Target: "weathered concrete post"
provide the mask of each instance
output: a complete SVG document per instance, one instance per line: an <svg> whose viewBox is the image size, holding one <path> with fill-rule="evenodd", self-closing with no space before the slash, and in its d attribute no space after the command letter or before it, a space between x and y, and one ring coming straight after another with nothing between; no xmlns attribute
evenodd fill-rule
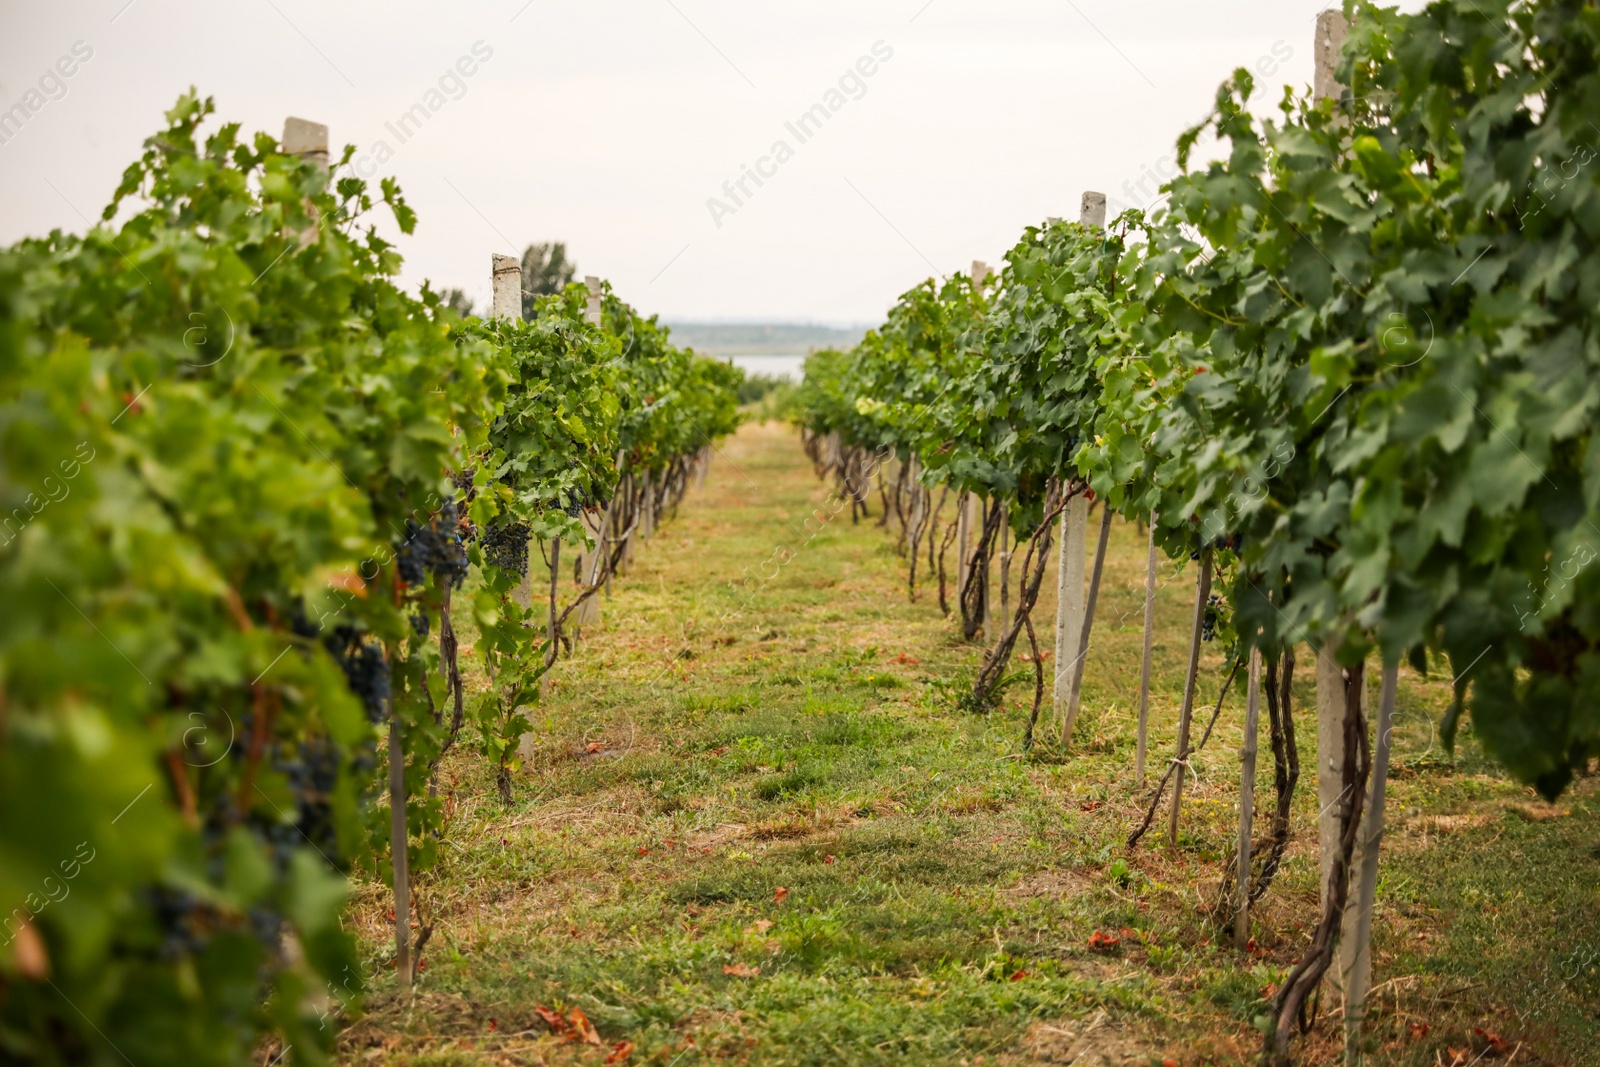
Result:
<svg viewBox="0 0 1600 1067"><path fill-rule="evenodd" d="M289 117L285 121L281 147L285 154L298 156L326 175L329 167L329 126L296 117ZM307 199L303 204L314 222L298 233L298 242L301 250L316 242L320 220L315 206Z"/></svg>
<svg viewBox="0 0 1600 1067"><path fill-rule="evenodd" d="M1371 773L1371 791L1363 822L1354 869L1359 875L1358 889L1344 915L1339 957L1340 978L1346 995L1346 1067L1358 1067L1361 1062L1360 1038L1371 977L1370 944L1380 849L1385 823L1386 788L1397 685L1398 664L1386 664L1382 672L1377 737Z"/></svg>
<svg viewBox="0 0 1600 1067"><path fill-rule="evenodd" d="M1350 800L1343 796L1344 722L1349 673L1337 660L1339 642L1327 639L1317 651L1316 676L1317 710L1317 765L1319 856L1319 895L1324 904L1339 847L1341 807ZM1346 88L1337 80L1337 66L1349 26L1341 11L1331 9L1318 13L1314 43L1314 99L1338 101ZM1338 994L1345 994L1347 975L1371 968L1363 950L1358 959L1354 929L1358 908L1355 894L1347 894L1347 904L1342 923L1338 964L1329 973L1330 984ZM1372 815L1370 803L1365 812L1350 870L1363 870L1365 844L1372 837L1368 824ZM1368 704L1365 687L1360 695L1363 708ZM1335 121L1342 124L1344 116L1336 114Z"/></svg>
<svg viewBox="0 0 1600 1067"><path fill-rule="evenodd" d="M1058 602L1053 697L1054 708L1061 721L1063 746L1068 744L1077 715L1073 693L1076 684L1081 687L1080 670L1086 650L1086 604L1084 586L1089 498L1081 491L1069 501L1063 513L1058 568ZM1080 223L1094 229L1103 229L1106 215L1106 198L1104 193L1085 191L1080 202ZM1063 472L1063 479L1070 485L1077 477L1071 472Z"/></svg>
<svg viewBox="0 0 1600 1067"><path fill-rule="evenodd" d="M295 117L288 117L285 121L282 145L285 154L297 155L326 171L329 163L329 129L327 125Z"/></svg>
<svg viewBox="0 0 1600 1067"><path fill-rule="evenodd" d="M1189 743L1202 637L1203 621L1211 589L1213 549L1208 546L1201 550L1199 558L1195 604L1187 671L1178 729L1176 760L1173 776L1174 788L1168 823L1167 848L1175 851L1177 847L1183 789L1189 754Z"/></svg>
<svg viewBox="0 0 1600 1067"><path fill-rule="evenodd" d="M522 314L520 261L514 256L494 254L492 258L492 277L491 318L521 319Z"/></svg>
<svg viewBox="0 0 1600 1067"><path fill-rule="evenodd" d="M492 290L489 318L494 319L511 319L520 320L522 316L521 271L520 259L512 255L492 254ZM531 608L532 562L533 556L530 545L529 566L518 586L513 590L513 600L524 609Z"/></svg>
<svg viewBox="0 0 1600 1067"><path fill-rule="evenodd" d="M582 520L586 534L594 546L580 553L581 591L597 584L605 546L603 542L606 526L606 515L597 507L583 509ZM587 322L598 327L602 322L602 283L597 276L585 276L585 285L588 290L585 318ZM575 625L579 627L599 625L603 619L598 595L591 595L579 608L575 614Z"/></svg>
<svg viewBox="0 0 1600 1067"><path fill-rule="evenodd" d="M973 540L972 549L974 556L967 566L981 566L982 573L978 580L978 600L982 621L984 639L991 642L996 639L999 629L991 611L991 598L993 545L988 546L981 560L976 558L977 547L983 535L984 523L989 508L1001 506L1001 502L997 493L989 502L974 494L968 494L968 505L972 509L968 521L968 535ZM979 295L983 293L992 274L991 268L982 260L973 260L969 274L974 289Z"/></svg>
<svg viewBox="0 0 1600 1067"><path fill-rule="evenodd" d="M1152 662L1155 595L1157 574L1156 513L1152 511L1150 521L1143 627L1143 644L1137 728L1135 779L1135 789L1143 788L1148 747L1148 716Z"/></svg>
<svg viewBox="0 0 1600 1067"><path fill-rule="evenodd" d="M1241 951L1246 950L1249 939L1249 906L1252 829L1254 805L1254 782L1256 770L1262 663L1259 649L1252 648L1249 659L1247 701L1244 740L1241 750L1241 780L1236 873L1236 887L1234 933L1236 947Z"/></svg>

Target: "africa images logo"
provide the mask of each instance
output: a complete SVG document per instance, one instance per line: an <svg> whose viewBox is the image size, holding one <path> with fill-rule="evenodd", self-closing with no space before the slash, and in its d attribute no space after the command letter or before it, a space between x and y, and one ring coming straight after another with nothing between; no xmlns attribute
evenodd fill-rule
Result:
<svg viewBox="0 0 1600 1067"><path fill-rule="evenodd" d="M18 135L27 122L49 103L63 99L68 93L68 82L78 71L81 65L88 62L94 55L94 49L84 41L80 40L73 43L68 54L61 57L37 79L36 86L30 87L14 102L0 113L0 144L7 144Z"/></svg>
<svg viewBox="0 0 1600 1067"><path fill-rule="evenodd" d="M818 134L826 123L852 100L861 100L868 91L867 80L895 55L893 48L880 39L871 46L870 55L863 55L840 76L835 86L828 89L820 100L784 126L797 145L804 145ZM785 139L779 138L771 145L768 153L757 158L753 167L741 164L741 174L723 183L722 189L725 199L714 196L707 199L706 204L713 222L720 230L725 216L737 213L768 180L778 175L778 167L795 157L797 149Z"/></svg>

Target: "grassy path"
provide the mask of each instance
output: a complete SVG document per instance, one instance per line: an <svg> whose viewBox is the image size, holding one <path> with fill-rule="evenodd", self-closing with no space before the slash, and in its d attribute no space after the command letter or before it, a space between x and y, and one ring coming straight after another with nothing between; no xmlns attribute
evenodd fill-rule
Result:
<svg viewBox="0 0 1600 1067"><path fill-rule="evenodd" d="M939 613L935 591L908 603L893 534L841 511L825 524L801 525L827 498L787 427L748 425L725 446L707 482L646 547L535 714L540 753L517 777L515 807L503 809L482 759L462 751L445 768L451 816L439 866L419 881L421 913L437 927L416 993L402 999L381 979L342 1038L342 1061L353 1064L601 1063L617 1042L633 1042L630 1064L868 1064L1246 1064L1259 1044L1250 1022L1307 937L1316 907L1310 666L1301 667L1297 706L1304 763L1292 853L1257 918L1255 954L1218 944L1206 916L1234 827L1240 706L1233 698L1197 767L1179 850L1168 852L1159 830L1132 856L1120 846L1139 809L1131 772L1143 598L1144 547L1131 527L1115 529L1075 746L1018 757L1031 675L991 717L958 713L954 699L981 657ZM1432 734L1449 682L1403 676L1376 936L1374 1064L1435 1065L1488 1047L1475 1027L1517 1045L1516 1064L1600 1064L1600 852L1593 778L1552 809L1500 777L1467 739L1452 762ZM1159 593L1151 766L1172 751L1192 586L1188 575L1166 573ZM380 884L360 885L352 920L372 955L383 954L388 903ZM586 1012L604 1045L558 1042L535 1006ZM1333 1035L1324 1021L1304 1043L1302 1063L1333 1063ZM1220 656L1208 650L1202 695L1217 696ZM1039 607L1040 641L1050 648L1054 603ZM1256 796L1271 798L1271 759L1265 752ZM1088 947L1096 930L1120 939L1105 952Z"/></svg>

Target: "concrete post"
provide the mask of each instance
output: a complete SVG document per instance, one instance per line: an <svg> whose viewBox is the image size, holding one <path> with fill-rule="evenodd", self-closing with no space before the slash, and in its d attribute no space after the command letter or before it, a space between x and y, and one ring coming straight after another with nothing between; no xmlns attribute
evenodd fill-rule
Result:
<svg viewBox="0 0 1600 1067"><path fill-rule="evenodd" d="M521 284L521 262L514 256L494 254L492 258L492 296L490 318L520 319L522 315Z"/></svg>
<svg viewBox="0 0 1600 1067"><path fill-rule="evenodd" d="M281 146L285 154L299 156L326 172L329 166L329 126L296 117L288 117L285 122Z"/></svg>
<svg viewBox="0 0 1600 1067"><path fill-rule="evenodd" d="M1258 745L1259 710L1261 693L1262 662L1259 649L1252 648L1249 657L1247 703L1244 740L1241 750L1241 767L1237 855L1234 936L1236 947L1241 951L1246 950L1249 939L1249 905L1254 787Z"/></svg>
<svg viewBox="0 0 1600 1067"><path fill-rule="evenodd" d="M1087 515L1090 501L1081 493L1071 499L1063 512L1058 573L1058 605L1053 696L1054 709L1063 726L1063 746L1069 742L1074 715L1069 712L1073 679L1077 673L1082 645L1086 604L1084 592L1085 556L1087 549ZM1106 212L1106 194L1085 190L1080 201L1080 223L1091 228L1103 228ZM1071 472L1064 472L1063 477L1068 484L1076 478Z"/></svg>
<svg viewBox="0 0 1600 1067"><path fill-rule="evenodd" d="M1150 521L1143 627L1143 644L1136 747L1135 789L1141 789L1144 783L1148 745L1148 718L1153 646L1154 609L1157 571L1157 548L1155 537L1157 514L1152 510Z"/></svg>

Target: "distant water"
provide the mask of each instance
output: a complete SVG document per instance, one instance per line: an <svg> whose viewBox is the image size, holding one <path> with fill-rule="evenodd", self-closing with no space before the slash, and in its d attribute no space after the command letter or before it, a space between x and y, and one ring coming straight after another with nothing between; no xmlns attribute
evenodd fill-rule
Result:
<svg viewBox="0 0 1600 1067"><path fill-rule="evenodd" d="M801 379L804 356L798 355L742 355L736 354L727 357L733 364L743 369L750 374L762 374L785 378L797 382Z"/></svg>

